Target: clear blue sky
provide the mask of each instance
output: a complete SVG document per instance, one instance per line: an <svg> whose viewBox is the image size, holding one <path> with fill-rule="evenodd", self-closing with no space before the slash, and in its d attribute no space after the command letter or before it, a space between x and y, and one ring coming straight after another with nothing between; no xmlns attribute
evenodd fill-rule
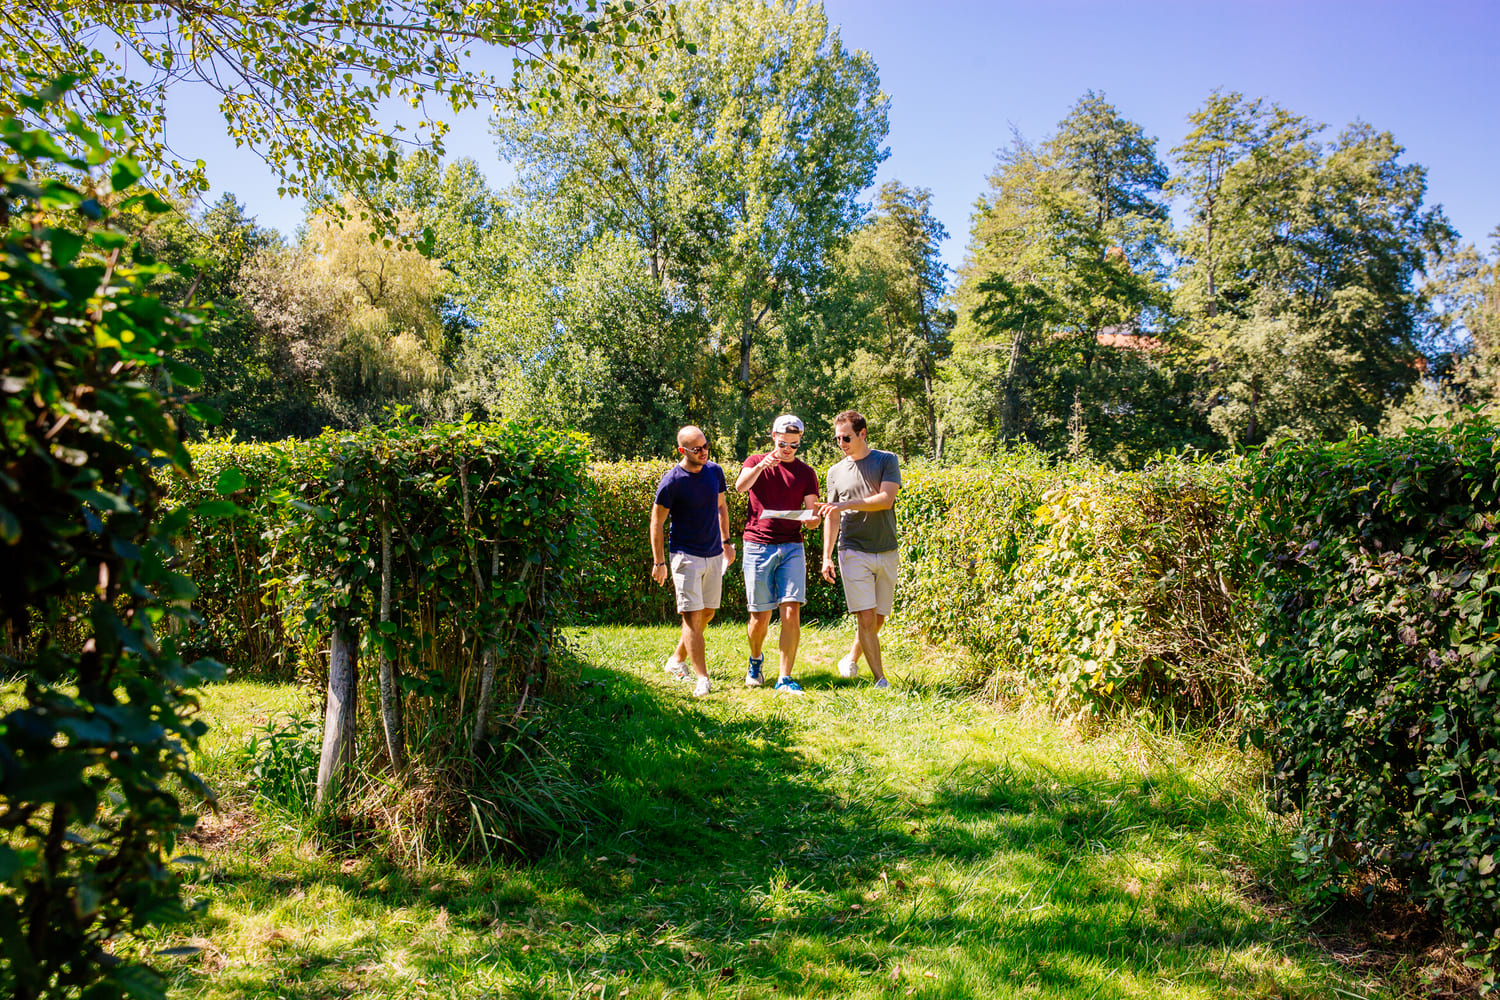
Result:
<svg viewBox="0 0 1500 1000"><path fill-rule="evenodd" d="M1374 0L1177 0L1063 0L984 2L973 0L825 0L825 9L848 47L869 51L879 67L883 89L891 98L889 156L876 182L893 179L932 190L935 212L950 232L943 259L952 267L962 261L972 207L1014 126L1033 141L1047 136L1085 90L1099 91L1157 140L1163 160L1187 130L1186 119L1216 87L1265 98L1337 130L1357 118L1392 133L1413 161L1428 168L1428 204L1441 204L1464 240L1483 244L1500 222L1500 8L1498 0L1435 0L1429 3ZM229 144L210 105L186 96L173 107L172 133L206 159L216 189L234 191L262 222L290 234L301 219L301 204L278 201L270 174L252 155ZM482 113L456 121L448 152L474 157L495 187L510 176L495 154Z"/></svg>

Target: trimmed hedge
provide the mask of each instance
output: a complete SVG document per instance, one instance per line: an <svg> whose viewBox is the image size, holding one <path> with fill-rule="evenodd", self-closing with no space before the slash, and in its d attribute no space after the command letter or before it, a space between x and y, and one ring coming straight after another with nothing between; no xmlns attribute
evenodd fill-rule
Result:
<svg viewBox="0 0 1500 1000"><path fill-rule="evenodd" d="M1493 986L1500 954L1500 755L1500 545L1500 448L1494 423L1474 418L1447 431L1420 428L1390 439L1357 438L1336 444L1286 444L1264 454L1253 466L1255 543L1265 615L1264 692L1257 739L1268 751L1303 820L1295 851L1298 872L1317 897L1342 892L1371 872L1393 875L1411 896L1441 909Z"/></svg>
<svg viewBox="0 0 1500 1000"><path fill-rule="evenodd" d="M1036 455L1023 452L988 467L917 475L900 500L903 549L900 612L932 639L957 642L969 651L989 692L998 696L1023 692L1078 714L1131 705L1150 705L1203 721L1232 717L1252 677L1248 647L1248 609L1239 598L1243 576L1241 545L1229 512L1238 477L1233 466L1168 459L1141 473L1122 473L1082 466L1050 466Z"/></svg>
<svg viewBox="0 0 1500 1000"><path fill-rule="evenodd" d="M200 591L195 603L204 626L184 638L247 673L300 677L318 684L327 676L326 638L335 628L358 635L375 668L365 670L367 699L357 753L362 772L392 768L399 780L363 783L364 800L345 803L344 811L404 819L381 825L394 836L438 836L437 844L469 843L478 849L546 846L531 839L556 823L526 819L505 769L531 767L514 727L524 723L519 706L496 723L496 702L545 688L566 606L562 582L576 578L587 464L587 445L581 436L520 423L415 425L399 414L377 428L276 445L207 444L193 448L200 476L174 485L175 500L197 507L187 559Z"/></svg>

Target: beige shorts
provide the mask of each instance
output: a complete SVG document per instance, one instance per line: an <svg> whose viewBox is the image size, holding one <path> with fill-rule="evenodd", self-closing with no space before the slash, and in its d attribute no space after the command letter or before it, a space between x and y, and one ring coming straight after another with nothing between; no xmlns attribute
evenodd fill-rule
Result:
<svg viewBox="0 0 1500 1000"><path fill-rule="evenodd" d="M673 551L670 555L670 566L676 597L677 611L682 612L697 611L707 608L718 609L721 602L724 555L705 557Z"/></svg>
<svg viewBox="0 0 1500 1000"><path fill-rule="evenodd" d="M889 616L892 610L899 565L899 548L881 553L868 553L851 549L839 549L838 564L848 611L852 613L872 609L882 616Z"/></svg>

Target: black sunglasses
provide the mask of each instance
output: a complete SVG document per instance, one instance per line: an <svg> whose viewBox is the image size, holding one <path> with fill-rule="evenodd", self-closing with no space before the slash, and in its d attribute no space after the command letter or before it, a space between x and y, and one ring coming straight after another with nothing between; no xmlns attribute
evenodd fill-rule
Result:
<svg viewBox="0 0 1500 1000"><path fill-rule="evenodd" d="M704 454L710 449L706 442L705 444L696 447L686 446L678 446L681 450L695 454Z"/></svg>
<svg viewBox="0 0 1500 1000"><path fill-rule="evenodd" d="M793 443L781 441L774 442L778 447L792 450L796 450L800 448L800 443Z"/></svg>
<svg viewBox="0 0 1500 1000"><path fill-rule="evenodd" d="M854 439L855 435L849 435L835 434L834 437L837 442L844 443L850 442Z"/></svg>

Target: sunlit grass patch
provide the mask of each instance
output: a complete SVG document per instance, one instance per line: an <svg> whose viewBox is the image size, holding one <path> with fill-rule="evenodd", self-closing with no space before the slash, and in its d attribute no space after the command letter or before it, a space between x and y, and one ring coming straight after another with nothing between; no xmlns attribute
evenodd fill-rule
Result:
<svg viewBox="0 0 1500 1000"><path fill-rule="evenodd" d="M708 663L719 690L702 700L660 668L676 637L672 628L598 628L572 636L583 669L576 695L552 710L580 751L576 775L589 789L592 817L536 864L401 866L348 849L330 850L265 820L213 849L192 893L210 903L204 923L164 942L202 941L199 957L177 960L173 982L180 997L278 996L545 997L1055 997L1392 996L1385 986L1306 945L1299 927L1245 893L1245 884L1284 843L1282 825L1262 807L1255 764L1234 747L1135 723L1088 733L958 696L945 680L950 666L915 643L889 642L890 692L838 678L832 666L851 640L846 626L805 629L801 697L743 688L744 626L711 626ZM245 685L240 722L231 685L210 709L243 734L276 700L266 690Z"/></svg>

